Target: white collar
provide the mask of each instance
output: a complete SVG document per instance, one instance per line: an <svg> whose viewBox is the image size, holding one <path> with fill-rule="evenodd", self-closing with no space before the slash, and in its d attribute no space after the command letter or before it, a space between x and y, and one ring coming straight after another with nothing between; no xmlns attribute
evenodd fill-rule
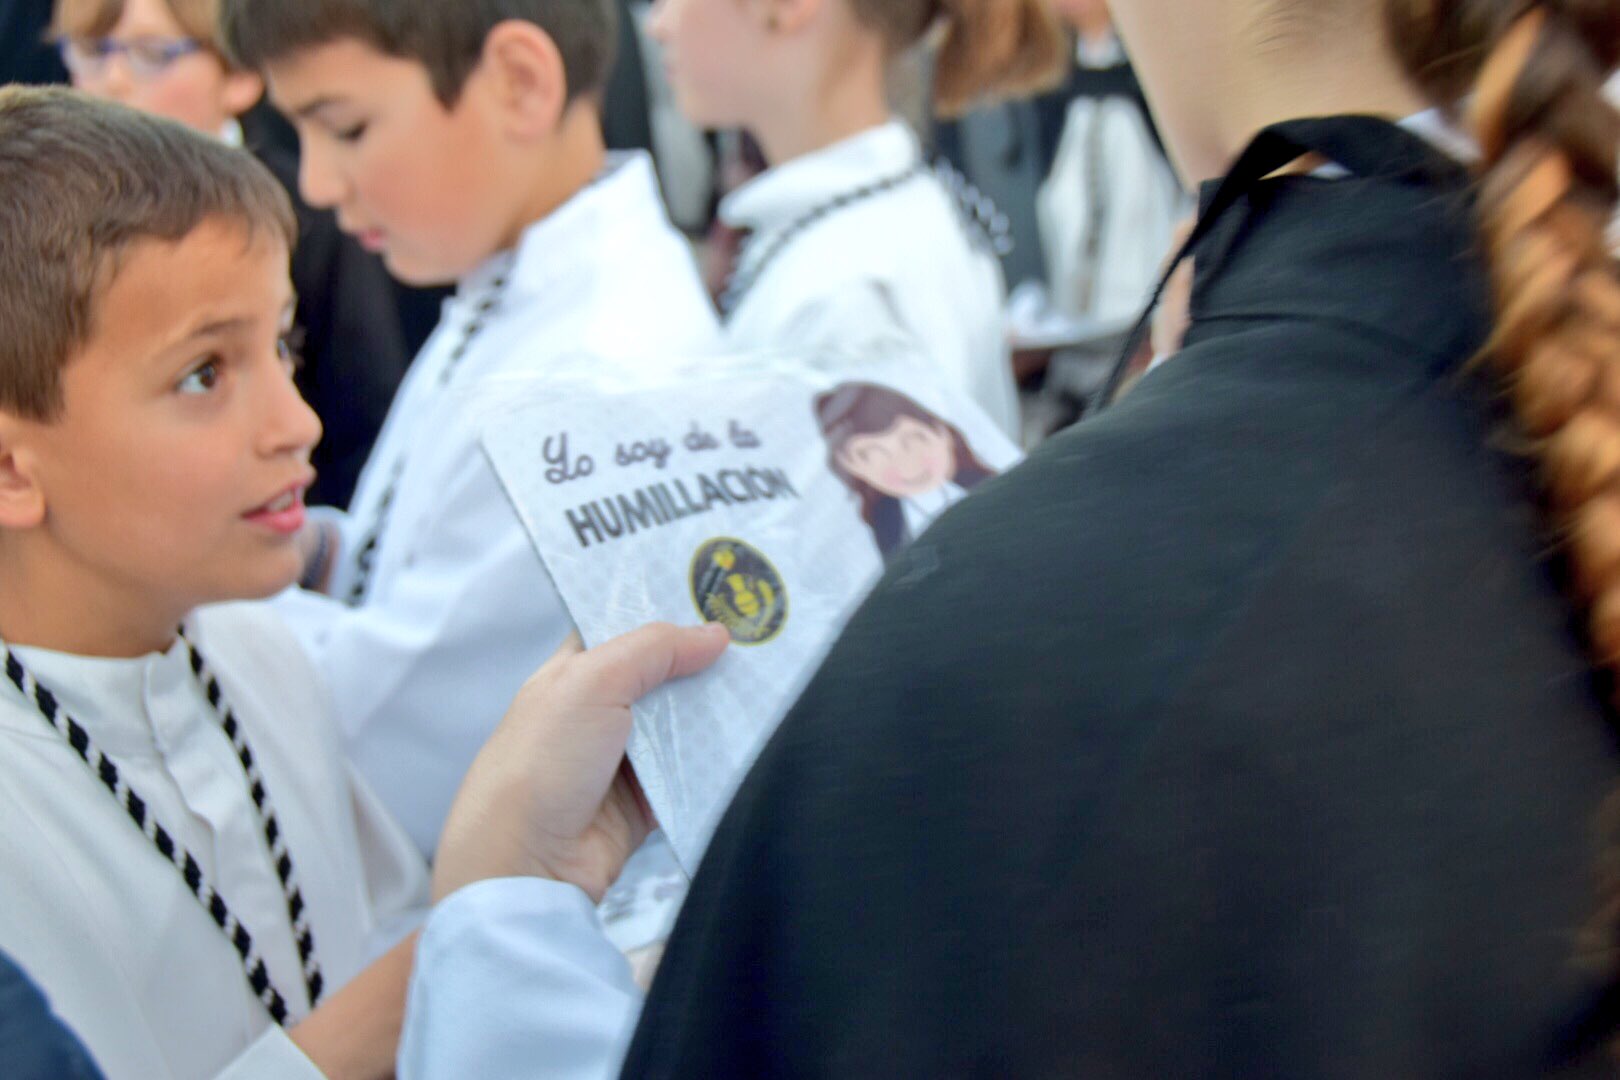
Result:
<svg viewBox="0 0 1620 1080"><path fill-rule="evenodd" d="M879 180L886 179L918 164L922 159L919 141L905 122L897 118L826 147L775 166L736 189L722 200L718 211L723 222L730 227L760 230L787 224L834 197Z"/></svg>
<svg viewBox="0 0 1620 1080"><path fill-rule="evenodd" d="M1438 107L1411 115L1397 122L1398 126L1422 138L1436 148L1462 164L1469 165L1478 161L1480 156L1478 146L1468 134L1461 129ZM1341 179L1349 175L1348 170L1331 162L1313 171L1312 176L1324 179Z"/></svg>
<svg viewBox="0 0 1620 1080"><path fill-rule="evenodd" d="M1117 34L1111 34L1104 40L1094 44L1082 37L1077 39L1075 54L1076 62L1081 68L1099 70L1115 67L1126 63L1127 58Z"/></svg>
<svg viewBox="0 0 1620 1080"><path fill-rule="evenodd" d="M1478 146L1471 136L1440 109L1434 108L1410 116L1399 122L1399 126L1423 138L1459 162L1470 165L1478 162L1480 155Z"/></svg>
<svg viewBox="0 0 1620 1080"><path fill-rule="evenodd" d="M219 133L220 140L232 148L242 148L245 144L245 135L241 125L237 119L233 118L227 121Z"/></svg>
<svg viewBox="0 0 1620 1080"><path fill-rule="evenodd" d="M925 524L965 497L965 490L951 480L938 487L920 495L906 497L903 501L909 522L915 518L920 518Z"/></svg>
<svg viewBox="0 0 1620 1080"><path fill-rule="evenodd" d="M537 294L558 278L577 274L586 261L581 255L600 251L605 238L616 233L644 236L660 223L661 201L651 158L645 151L609 154L600 174L552 212L524 229L515 248L497 253L461 278L457 286L458 298L482 296L500 275L509 273L511 291Z"/></svg>
<svg viewBox="0 0 1620 1080"><path fill-rule="evenodd" d="M156 730L152 704L194 684L185 643L177 638L165 651L132 658L92 657L33 647L13 646L18 657L41 684L53 692L70 715L80 722L104 751L121 758L153 757L160 754L159 738L168 743L179 733L168 728L190 728L192 720L204 719L199 708L161 709L172 720L161 734ZM0 715L0 726L18 728L24 734L57 738L30 702L25 700L7 679L3 690L22 713L15 720L9 712Z"/></svg>

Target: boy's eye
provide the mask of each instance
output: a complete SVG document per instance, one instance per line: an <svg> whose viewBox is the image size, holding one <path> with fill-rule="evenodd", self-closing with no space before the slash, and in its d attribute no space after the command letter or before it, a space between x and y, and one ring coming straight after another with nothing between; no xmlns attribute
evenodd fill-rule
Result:
<svg viewBox="0 0 1620 1080"><path fill-rule="evenodd" d="M177 389L181 394L205 394L211 391L219 384L221 363L217 357L210 357L189 372L178 384Z"/></svg>
<svg viewBox="0 0 1620 1080"><path fill-rule="evenodd" d="M279 359L294 373L302 367L304 346L306 339L305 329L301 326L294 326L279 337L277 344Z"/></svg>
<svg viewBox="0 0 1620 1080"><path fill-rule="evenodd" d="M342 128L334 132L335 138L344 143L356 143L362 138L367 129L367 124L359 123L346 128Z"/></svg>

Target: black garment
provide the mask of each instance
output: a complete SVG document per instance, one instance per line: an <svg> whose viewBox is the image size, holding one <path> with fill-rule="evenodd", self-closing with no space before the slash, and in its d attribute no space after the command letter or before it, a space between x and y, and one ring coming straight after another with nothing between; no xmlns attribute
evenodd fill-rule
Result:
<svg viewBox="0 0 1620 1080"><path fill-rule="evenodd" d="M636 28L636 17L629 0L617 0L617 40L614 65L605 84L603 95L602 125L605 144L612 150L654 150L644 64Z"/></svg>
<svg viewBox="0 0 1620 1080"><path fill-rule="evenodd" d="M298 214L299 239L292 257L292 280L298 295L297 322L304 332L303 363L296 377L298 388L322 421L326 432L311 458L319 476L308 497L311 503L346 507L411 356L402 329L395 285L380 261L341 232L332 213L309 208L297 195L297 158L271 127L259 127L251 113L242 119L247 145L288 189Z"/></svg>
<svg viewBox="0 0 1620 1080"><path fill-rule="evenodd" d="M933 131L934 150L983 192L989 194L1008 218L1014 249L1003 257L1003 269L1011 286L1031 278L1044 279L1047 273L1036 203L1040 188L1050 176L1073 102L1082 98L1127 100L1138 110L1155 145L1162 151L1163 145L1134 70L1124 61L1105 68L1089 68L1074 64L1062 85L1032 98L989 105L960 119L937 122Z"/></svg>
<svg viewBox="0 0 1620 1080"><path fill-rule="evenodd" d="M1039 121L1039 151L1043 177L1050 172L1067 120L1070 105L1075 101L1084 98L1096 99L1123 98L1133 103L1140 112L1145 126L1161 153L1164 148L1138 79L1128 62L1123 61L1105 68L1093 68L1075 65L1063 87L1034 99Z"/></svg>
<svg viewBox="0 0 1620 1080"><path fill-rule="evenodd" d="M68 82L68 76L55 50L44 42L44 37L50 25L53 7L52 0L0 0L0 83L54 84Z"/></svg>
<svg viewBox="0 0 1620 1080"><path fill-rule="evenodd" d="M1498 448L1493 397L1461 372L1488 332L1488 293L1459 191L1423 176L1447 171L1421 141L1381 122L1339 119L1288 126L1359 175L1338 181L1298 175L1245 184L1200 245L1188 348L1107 412L1063 434L951 511L891 566L744 783L701 865L654 985L625 1070L629 1077L1509 1077L1612 1074L1590 1037L1613 1028L1605 984L1575 964L1577 932L1593 913L1592 821L1620 775L1610 720L1534 509L1529 466Z"/></svg>
<svg viewBox="0 0 1620 1080"><path fill-rule="evenodd" d="M53 1013L45 997L24 972L5 953L0 953L0 1074L11 1080L99 1080L102 1074L75 1035Z"/></svg>

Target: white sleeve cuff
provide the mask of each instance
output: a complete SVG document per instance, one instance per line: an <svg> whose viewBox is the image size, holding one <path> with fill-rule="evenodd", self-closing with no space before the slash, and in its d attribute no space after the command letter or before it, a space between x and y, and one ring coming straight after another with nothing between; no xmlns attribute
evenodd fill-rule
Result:
<svg viewBox="0 0 1620 1080"><path fill-rule="evenodd" d="M273 1025L216 1076L216 1080L326 1080L324 1075L291 1040L282 1028Z"/></svg>
<svg viewBox="0 0 1620 1080"><path fill-rule="evenodd" d="M526 877L479 882L457 892L436 907L418 944L399 1059L399 1080L432 1080L476 1076L484 1080L604 1080L616 1076L643 1000L626 959L605 936L595 907L581 889Z"/></svg>

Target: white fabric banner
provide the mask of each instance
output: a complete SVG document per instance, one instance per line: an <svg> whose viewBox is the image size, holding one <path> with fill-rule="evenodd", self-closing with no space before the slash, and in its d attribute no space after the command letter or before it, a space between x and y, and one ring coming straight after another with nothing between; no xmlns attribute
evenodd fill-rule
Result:
<svg viewBox="0 0 1620 1080"><path fill-rule="evenodd" d="M735 642L713 670L650 694L637 706L628 755L682 866L691 872L735 786L886 562L944 510L1017 460L1017 449L976 406L915 367L890 365L842 374L776 356L725 358L657 386L618 391L581 377L504 383L484 427L484 446L587 646L655 621L689 624L699 618L726 624Z"/></svg>

